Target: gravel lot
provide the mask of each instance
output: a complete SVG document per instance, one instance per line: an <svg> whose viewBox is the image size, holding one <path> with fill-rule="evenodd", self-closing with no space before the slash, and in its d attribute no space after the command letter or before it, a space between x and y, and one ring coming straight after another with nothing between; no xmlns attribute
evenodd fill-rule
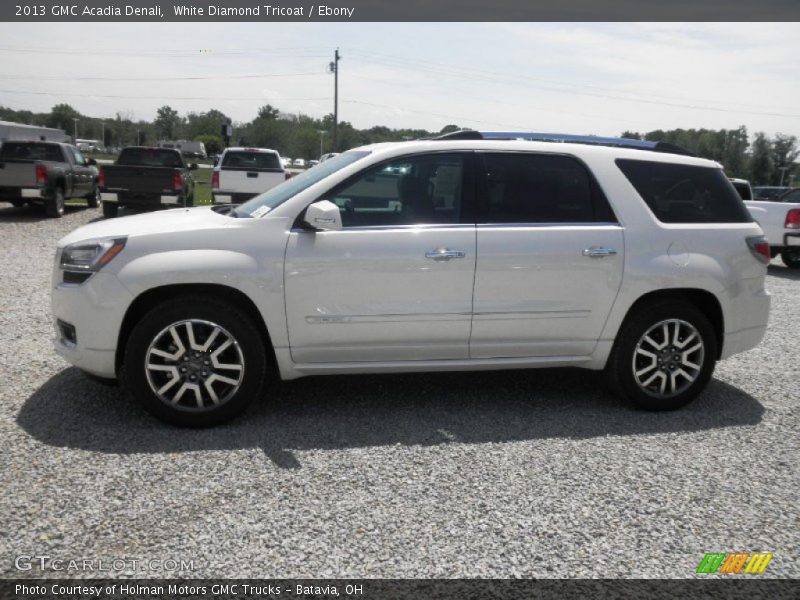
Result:
<svg viewBox="0 0 800 600"><path fill-rule="evenodd" d="M99 211L73 207L62 220L46 220L34 211L0 205L0 435L3 441L0 474L0 563L4 576L42 576L37 569L23 574L13 568L14 557L23 554L64 558L193 559L195 568L166 574L196 577L689 577L707 551L762 550L776 554L764 576L800 577L799 429L800 273L787 271L778 259L770 268L769 285L774 301L768 337L759 348L721 363L707 392L687 410L665 414L634 412L606 392L598 375L573 369L501 373L315 378L275 386L276 402L257 402L243 419L215 430L187 431L166 427L145 414L119 390L89 380L52 352L48 286L55 243L65 233L99 216Z"/></svg>

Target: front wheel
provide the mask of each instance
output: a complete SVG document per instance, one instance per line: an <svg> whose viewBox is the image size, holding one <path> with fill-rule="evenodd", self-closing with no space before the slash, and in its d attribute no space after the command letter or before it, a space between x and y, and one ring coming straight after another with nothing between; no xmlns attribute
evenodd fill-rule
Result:
<svg viewBox="0 0 800 600"><path fill-rule="evenodd" d="M220 424L240 414L254 397L260 395L266 371L265 347L257 328L250 318L236 307L215 298L180 297L160 304L147 313L134 328L127 343L122 377L126 386L147 411L162 420L175 425L189 427L204 427Z"/></svg>
<svg viewBox="0 0 800 600"><path fill-rule="evenodd" d="M59 218L64 215L65 205L64 191L60 188L55 188L51 194L45 199L45 212L47 217L54 218Z"/></svg>
<svg viewBox="0 0 800 600"><path fill-rule="evenodd" d="M688 404L706 387L715 367L718 349L716 335L707 317L693 305L682 300L655 302L643 307L627 319L620 330L607 366L607 370L612 386L617 392L640 408L653 411L672 410Z"/></svg>
<svg viewBox="0 0 800 600"><path fill-rule="evenodd" d="M800 268L800 248L794 248L790 249L786 249L781 252L781 258L784 263L788 268L792 269L796 269Z"/></svg>

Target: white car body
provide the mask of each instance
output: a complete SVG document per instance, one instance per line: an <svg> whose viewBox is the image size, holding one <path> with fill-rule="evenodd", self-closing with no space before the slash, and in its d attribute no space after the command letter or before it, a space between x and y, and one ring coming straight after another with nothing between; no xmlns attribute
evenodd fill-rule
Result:
<svg viewBox="0 0 800 600"><path fill-rule="evenodd" d="M232 218L211 207L180 209L96 222L80 228L59 241L53 277L52 310L57 322L56 351L74 365L99 377L116 378L125 360L124 351L132 327L145 311L176 292L195 298L221 293L248 312L255 328L263 328L267 350L273 351L280 377L287 380L309 375L505 369L563 366L605 369L617 337L635 308L656 298L680 298L704 311L715 330L714 362L757 346L766 330L771 297L765 289L766 262L750 244L764 235L756 222L674 224L659 221L614 161L624 159L721 169L718 164L698 158L630 149L523 141L436 141L377 144L360 149L365 156L336 170L268 210L261 207L248 218ZM342 227L341 210L325 197L331 189L372 166L377 170L394 158L445 153L487 152L572 156L588 168L613 208L615 218L603 223L475 223L413 226ZM59 263L64 253L88 241L124 239L124 249L102 268L79 283L69 283ZM286 182L286 191L321 174L324 164ZM356 153L346 153L328 168L334 169Z"/></svg>
<svg viewBox="0 0 800 600"><path fill-rule="evenodd" d="M745 205L752 216L760 225L768 241L774 255L786 248L800 247L800 202L791 202L792 198L784 198L780 201L754 200L752 190L748 181L743 179L730 179L745 200ZM800 192L796 190L789 195L793 196L800 196ZM796 213L790 216L790 211Z"/></svg>
<svg viewBox="0 0 800 600"><path fill-rule="evenodd" d="M286 180L286 173L282 165L282 159L276 150L262 148L254 148L232 147L224 151L217 162L212 174L212 191L213 203L218 204L237 203L245 201L278 185Z"/></svg>

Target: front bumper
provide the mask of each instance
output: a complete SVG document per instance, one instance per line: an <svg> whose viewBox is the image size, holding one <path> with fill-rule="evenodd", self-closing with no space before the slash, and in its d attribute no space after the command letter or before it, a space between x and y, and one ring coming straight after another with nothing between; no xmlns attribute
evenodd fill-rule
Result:
<svg viewBox="0 0 800 600"><path fill-rule="evenodd" d="M55 329L54 350L71 364L94 375L106 378L116 378L116 353L119 334L125 312L134 298L113 274L101 272L95 274L82 284L69 284L61 282L61 269L56 269L51 299L51 310ZM74 341L64 335L64 324L74 327Z"/></svg>

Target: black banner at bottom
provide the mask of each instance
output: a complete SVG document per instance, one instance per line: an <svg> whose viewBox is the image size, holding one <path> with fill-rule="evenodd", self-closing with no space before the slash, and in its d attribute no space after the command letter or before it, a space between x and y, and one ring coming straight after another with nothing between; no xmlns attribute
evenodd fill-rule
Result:
<svg viewBox="0 0 800 600"><path fill-rule="evenodd" d="M373 600L396 599L498 599L538 598L544 600L642 598L650 600L701 599L750 600L770 599L779 600L800 598L800 580L783 580L737 577L714 579L668 580L505 580L458 579L436 580L335 579L329 580L206 580L42 579L0 579L0 597L22 600L33 600L41 598L65 600L87 600L92 598L153 600L158 599L239 600L260 598L329 600L334 598Z"/></svg>

